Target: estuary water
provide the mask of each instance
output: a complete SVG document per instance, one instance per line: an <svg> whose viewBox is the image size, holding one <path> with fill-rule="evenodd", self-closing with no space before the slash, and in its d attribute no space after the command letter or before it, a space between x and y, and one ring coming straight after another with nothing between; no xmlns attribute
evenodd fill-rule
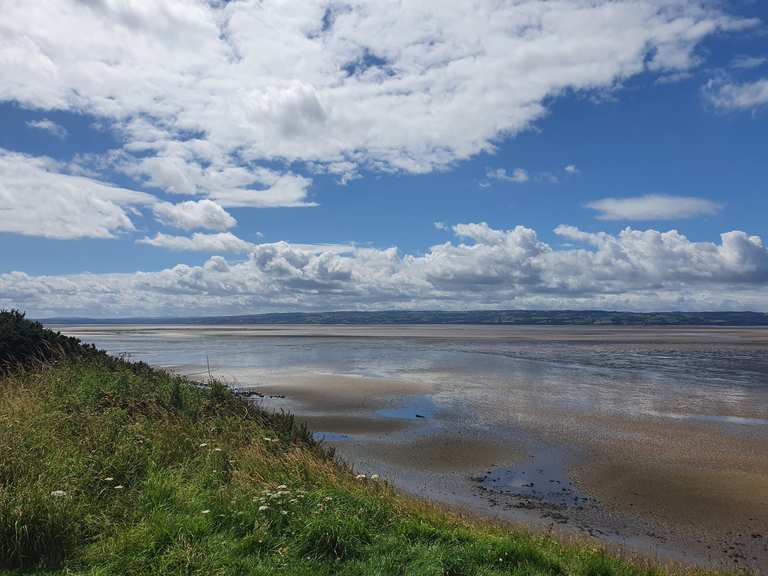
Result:
<svg viewBox="0 0 768 576"><path fill-rule="evenodd" d="M768 569L768 328L677 328L466 326L252 326L83 325L54 327L114 353L203 379L212 375L253 394L253 400L270 409L288 409L307 421L318 437L335 446L340 456L364 474L376 473L405 490L473 514L486 515L568 535L590 536L632 553L706 565Z"/></svg>

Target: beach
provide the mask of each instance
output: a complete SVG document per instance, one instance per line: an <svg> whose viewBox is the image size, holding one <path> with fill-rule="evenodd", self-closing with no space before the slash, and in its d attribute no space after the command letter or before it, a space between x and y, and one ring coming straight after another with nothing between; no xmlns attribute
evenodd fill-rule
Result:
<svg viewBox="0 0 768 576"><path fill-rule="evenodd" d="M403 490L464 512L556 533L565 538L592 537L633 554L711 567L768 569L768 378L768 330L747 328L663 328L464 326L67 326L61 330L110 351L202 379L212 375L251 395L252 400L269 409L292 411L361 474L377 474Z"/></svg>

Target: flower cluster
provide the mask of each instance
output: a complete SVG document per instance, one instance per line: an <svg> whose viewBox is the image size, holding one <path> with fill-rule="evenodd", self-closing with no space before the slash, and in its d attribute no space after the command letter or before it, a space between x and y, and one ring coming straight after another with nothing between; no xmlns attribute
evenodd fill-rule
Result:
<svg viewBox="0 0 768 576"><path fill-rule="evenodd" d="M369 477L365 474L357 474L355 477L357 480L364 481L369 479L374 482L379 480L379 478L380 478L378 474L373 474Z"/></svg>
<svg viewBox="0 0 768 576"><path fill-rule="evenodd" d="M280 484L273 490L268 488L261 491L261 495L253 498L253 502L259 504L258 511L264 513L274 512L278 513L282 516L288 516L299 503L306 498L307 494L306 490L300 489L293 491L284 484Z"/></svg>

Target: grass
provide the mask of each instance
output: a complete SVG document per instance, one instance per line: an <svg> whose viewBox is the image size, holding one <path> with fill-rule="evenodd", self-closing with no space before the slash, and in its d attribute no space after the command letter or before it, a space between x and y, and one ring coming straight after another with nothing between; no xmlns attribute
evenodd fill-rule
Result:
<svg viewBox="0 0 768 576"><path fill-rule="evenodd" d="M166 372L96 354L28 370L18 369L0 378L0 574L30 573L112 575L419 575L649 575L666 573L660 568L635 565L589 545L565 545L547 537L465 520L397 494L383 482L357 478L287 415L268 414L216 384L204 388Z"/></svg>

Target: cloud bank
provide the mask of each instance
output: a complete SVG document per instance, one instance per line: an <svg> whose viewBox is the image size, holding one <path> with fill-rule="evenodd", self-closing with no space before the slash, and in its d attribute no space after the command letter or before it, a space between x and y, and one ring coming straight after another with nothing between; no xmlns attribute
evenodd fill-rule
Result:
<svg viewBox="0 0 768 576"><path fill-rule="evenodd" d="M722 234L719 243L693 242L675 230L667 231L625 229L617 235L586 232L571 226L558 226L556 235L580 246L560 250L542 241L534 230L521 226L506 230L494 229L482 222L454 225L455 241L432 246L422 255L400 254L397 248L378 249L349 246L309 246L280 243L248 245L246 258L233 260L213 255L201 266L180 265L155 272L34 276L19 272L0 274L0 307L19 306L38 316L57 315L123 316L257 313L265 311L406 308L602 308L639 310L652 309L768 309L768 252L761 238L737 230ZM226 233L212 236L225 242L230 235ZM228 250L225 244L210 249ZM174 242L167 238L155 242Z"/></svg>

